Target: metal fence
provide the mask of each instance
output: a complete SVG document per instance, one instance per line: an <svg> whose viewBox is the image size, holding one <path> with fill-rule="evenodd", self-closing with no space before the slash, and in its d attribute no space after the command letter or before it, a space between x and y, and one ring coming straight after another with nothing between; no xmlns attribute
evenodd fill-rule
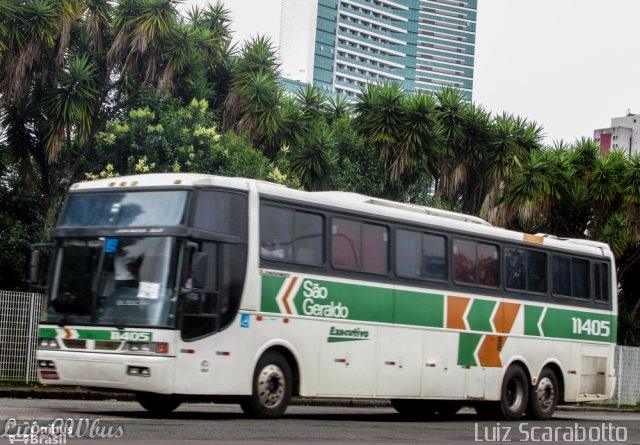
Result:
<svg viewBox="0 0 640 445"><path fill-rule="evenodd" d="M635 405L640 403L640 348L636 347L620 346L616 346L616 364L617 384L613 401L619 405Z"/></svg>
<svg viewBox="0 0 640 445"><path fill-rule="evenodd" d="M31 382L37 380L36 363L36 352L38 329L38 323L41 313L43 298L41 294L4 291L0 291L0 381ZM640 403L640 348L634 347L616 346L616 363L617 385L611 402L620 405L635 405Z"/></svg>
<svg viewBox="0 0 640 445"><path fill-rule="evenodd" d="M0 291L0 381L31 382L37 380L36 363L37 330L43 301L43 296L39 294L7 291Z"/></svg>

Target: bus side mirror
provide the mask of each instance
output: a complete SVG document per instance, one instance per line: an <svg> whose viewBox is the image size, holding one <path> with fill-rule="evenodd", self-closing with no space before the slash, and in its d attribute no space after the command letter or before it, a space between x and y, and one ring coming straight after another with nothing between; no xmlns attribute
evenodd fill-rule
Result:
<svg viewBox="0 0 640 445"><path fill-rule="evenodd" d="M192 274L193 288L198 289L203 289L206 284L207 272L208 258L208 254L204 252L196 252L193 254L192 265Z"/></svg>
<svg viewBox="0 0 640 445"><path fill-rule="evenodd" d="M43 280L41 274L41 257L44 248L50 248L52 244L33 244L31 247L31 252L29 266L29 274L28 283L31 289L42 290L46 289L46 285L42 284ZM45 254L45 269L47 265L48 256Z"/></svg>
<svg viewBox="0 0 640 445"><path fill-rule="evenodd" d="M33 249L31 253L29 268L29 285L34 286L38 285L38 268L40 256L41 251Z"/></svg>

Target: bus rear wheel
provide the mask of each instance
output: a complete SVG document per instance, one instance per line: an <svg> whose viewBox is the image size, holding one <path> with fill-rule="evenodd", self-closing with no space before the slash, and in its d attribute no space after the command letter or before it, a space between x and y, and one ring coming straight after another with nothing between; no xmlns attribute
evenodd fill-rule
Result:
<svg viewBox="0 0 640 445"><path fill-rule="evenodd" d="M526 373L520 365L511 365L505 374L502 383L500 396L500 400L496 402L480 402L475 405L475 409L481 419L518 420L524 415L528 403L529 397L530 387Z"/></svg>
<svg viewBox="0 0 640 445"><path fill-rule="evenodd" d="M139 404L150 413L160 415L167 414L175 410L181 404L182 400L180 396L144 392L136 393L136 398Z"/></svg>
<svg viewBox="0 0 640 445"><path fill-rule="evenodd" d="M556 374L550 368L544 368L538 378L537 383L532 389L531 392L527 414L538 420L547 420L551 418L556 409L559 398L559 386Z"/></svg>
<svg viewBox="0 0 640 445"><path fill-rule="evenodd" d="M251 417L260 418L274 418L279 417L284 413L288 406L291 398L293 382L291 367L286 359L280 354L273 351L269 351L262 356L258 363L254 372L251 395L241 400L240 405L243 411Z"/></svg>

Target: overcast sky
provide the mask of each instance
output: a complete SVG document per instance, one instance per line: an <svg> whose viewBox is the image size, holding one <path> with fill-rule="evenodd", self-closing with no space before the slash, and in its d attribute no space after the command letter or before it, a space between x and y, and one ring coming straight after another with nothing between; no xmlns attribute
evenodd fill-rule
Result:
<svg viewBox="0 0 640 445"><path fill-rule="evenodd" d="M628 111L640 114L640 0L479 0L473 99L487 110L496 113L506 111L535 121L544 126L547 144L560 139L570 142L583 136L593 137L593 129L609 127L611 118L625 115ZM259 33L273 36L276 44L279 31L280 0L226 0L223 4L232 11L234 37L240 41ZM186 4L206 4L208 0L185 0Z"/></svg>

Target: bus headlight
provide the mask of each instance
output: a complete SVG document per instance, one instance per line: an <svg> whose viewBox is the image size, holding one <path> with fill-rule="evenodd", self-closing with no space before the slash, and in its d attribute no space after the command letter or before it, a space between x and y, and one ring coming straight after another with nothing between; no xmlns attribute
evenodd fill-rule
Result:
<svg viewBox="0 0 640 445"><path fill-rule="evenodd" d="M59 345L56 339L54 338L45 337L41 337L38 341L38 347L41 349L59 349Z"/></svg>
<svg viewBox="0 0 640 445"><path fill-rule="evenodd" d="M164 354L168 353L168 343L164 342L126 342L124 349L127 351L141 353L151 353Z"/></svg>

